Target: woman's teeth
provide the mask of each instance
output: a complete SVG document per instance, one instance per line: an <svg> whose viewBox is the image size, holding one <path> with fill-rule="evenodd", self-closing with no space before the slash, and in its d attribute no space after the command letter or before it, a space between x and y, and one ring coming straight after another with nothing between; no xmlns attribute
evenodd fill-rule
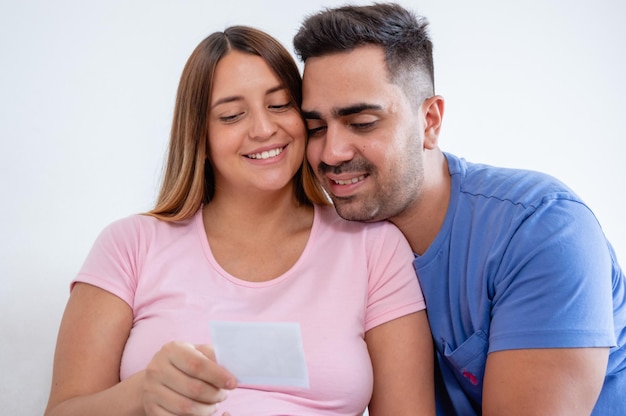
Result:
<svg viewBox="0 0 626 416"><path fill-rule="evenodd" d="M267 159L269 158L278 156L283 150L283 148L276 148L278 149L273 149L268 151L264 151L260 153L252 154L246 156L252 159Z"/></svg>

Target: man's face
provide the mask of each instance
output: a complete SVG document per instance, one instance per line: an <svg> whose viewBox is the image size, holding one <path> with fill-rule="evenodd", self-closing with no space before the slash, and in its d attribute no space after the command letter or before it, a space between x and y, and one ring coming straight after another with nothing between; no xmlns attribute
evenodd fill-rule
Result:
<svg viewBox="0 0 626 416"><path fill-rule="evenodd" d="M418 197L423 179L423 162L422 135L417 111L399 85L390 83L381 47L363 46L351 51L307 59L303 76L303 101L302 108L310 135L307 150L307 157L322 185L330 195L340 216L348 220L367 221L377 221L398 216Z"/></svg>

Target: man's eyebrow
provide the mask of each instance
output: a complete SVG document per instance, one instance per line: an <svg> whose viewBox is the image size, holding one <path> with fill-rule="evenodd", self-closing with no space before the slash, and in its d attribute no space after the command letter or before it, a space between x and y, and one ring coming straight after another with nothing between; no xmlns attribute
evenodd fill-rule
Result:
<svg viewBox="0 0 626 416"><path fill-rule="evenodd" d="M321 114L317 111L301 111L302 115L304 119L319 120L321 119Z"/></svg>
<svg viewBox="0 0 626 416"><path fill-rule="evenodd" d="M333 112L338 116L341 117L360 113L367 110L375 110L379 111L383 109L380 105L363 103L359 103L354 105L342 108L337 109Z"/></svg>
<svg viewBox="0 0 626 416"><path fill-rule="evenodd" d="M333 109L332 114L336 117L342 117L357 114L367 110L375 110L379 111L383 109L380 105L363 103L359 103L351 106ZM317 111L304 111L303 109L302 114L305 119L318 120L322 118L320 113Z"/></svg>

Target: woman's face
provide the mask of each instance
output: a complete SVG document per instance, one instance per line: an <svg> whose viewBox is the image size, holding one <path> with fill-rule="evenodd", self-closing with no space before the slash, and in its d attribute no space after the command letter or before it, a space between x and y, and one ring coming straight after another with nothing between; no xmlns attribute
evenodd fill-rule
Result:
<svg viewBox="0 0 626 416"><path fill-rule="evenodd" d="M237 192L276 191L291 187L291 180L302 164L305 148L305 127L298 109L292 105L288 91L281 84L279 79L261 57L232 50L218 62L215 72L209 112L209 134L208 141L209 155L215 172L216 195L226 192Z"/></svg>

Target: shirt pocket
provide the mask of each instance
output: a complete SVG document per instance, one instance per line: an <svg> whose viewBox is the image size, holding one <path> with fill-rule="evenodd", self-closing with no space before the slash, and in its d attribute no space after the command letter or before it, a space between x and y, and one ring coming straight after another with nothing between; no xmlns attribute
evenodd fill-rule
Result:
<svg viewBox="0 0 626 416"><path fill-rule="evenodd" d="M488 337L484 331L480 330L473 334L456 349L451 349L449 345L444 339L444 359L454 374L463 390L474 400L479 404L482 400L482 394L483 380L488 348Z"/></svg>

